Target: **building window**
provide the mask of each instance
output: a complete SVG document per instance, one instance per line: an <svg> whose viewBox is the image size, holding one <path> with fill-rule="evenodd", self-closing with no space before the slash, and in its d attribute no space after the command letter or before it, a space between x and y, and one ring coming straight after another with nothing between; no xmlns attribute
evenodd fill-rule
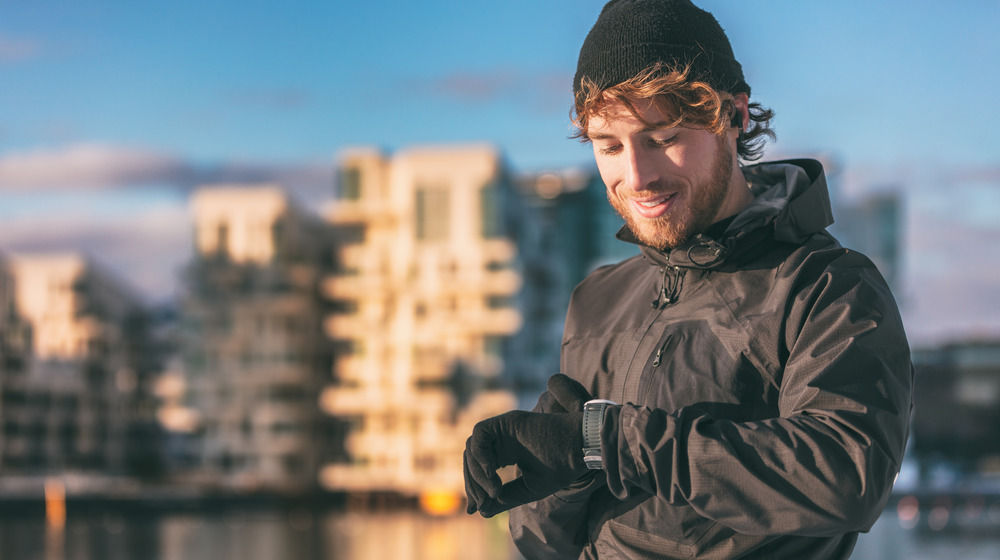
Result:
<svg viewBox="0 0 1000 560"><path fill-rule="evenodd" d="M486 304L489 309L501 309L514 307L515 303L512 296L500 295L491 295L486 297Z"/></svg>
<svg viewBox="0 0 1000 560"><path fill-rule="evenodd" d="M332 351L336 357L355 356L359 356L364 354L364 346L362 341L357 339L333 339L331 343Z"/></svg>
<svg viewBox="0 0 1000 560"><path fill-rule="evenodd" d="M339 200L356 201L361 199L361 170L355 167L346 167L340 170L339 177Z"/></svg>
<svg viewBox="0 0 1000 560"><path fill-rule="evenodd" d="M216 233L215 255L220 258L222 258L226 256L228 252L229 234L228 225L223 223L218 226Z"/></svg>
<svg viewBox="0 0 1000 560"><path fill-rule="evenodd" d="M352 315L357 313L359 309L359 305L356 300L340 299L334 299L330 301L330 313L337 315Z"/></svg>
<svg viewBox="0 0 1000 560"><path fill-rule="evenodd" d="M268 396L270 401L274 403L293 404L299 403L309 398L309 392L303 387L296 385L291 385L283 384L281 385L275 385L270 388Z"/></svg>
<svg viewBox="0 0 1000 560"><path fill-rule="evenodd" d="M335 227L335 236L339 242L346 245L357 244L363 244L366 237L366 228L364 224L342 224Z"/></svg>
<svg viewBox="0 0 1000 560"><path fill-rule="evenodd" d="M488 335L483 338L484 352L488 357L501 358L505 355L506 337L492 335Z"/></svg>
<svg viewBox="0 0 1000 560"><path fill-rule="evenodd" d="M270 428L272 433L277 436L286 435L294 435L303 433L306 429L302 424L289 421L282 421L271 424Z"/></svg>
<svg viewBox="0 0 1000 560"><path fill-rule="evenodd" d="M449 212L449 193L446 188L438 187L418 187L415 194L416 198L415 204L416 216L416 239L423 241L440 241L448 238L450 217Z"/></svg>
<svg viewBox="0 0 1000 560"><path fill-rule="evenodd" d="M491 260L486 263L485 267L487 271L492 272L498 272L503 271L515 269L515 265L514 261L505 261Z"/></svg>
<svg viewBox="0 0 1000 560"><path fill-rule="evenodd" d="M414 468L419 471L428 472L436 470L438 466L438 459L434 455L428 454L421 454L414 458Z"/></svg>
<svg viewBox="0 0 1000 560"><path fill-rule="evenodd" d="M481 233L483 238L495 238L503 235L502 212L501 192L499 187L496 182L491 182L482 188L480 192L480 197Z"/></svg>
<svg viewBox="0 0 1000 560"><path fill-rule="evenodd" d="M271 226L271 237L273 249L273 253L276 258L280 258L284 256L284 252L286 232L285 223L279 219L274 222Z"/></svg>
<svg viewBox="0 0 1000 560"><path fill-rule="evenodd" d="M295 476L304 474L305 470L305 464L302 457L295 455L285 455L282 460L286 473Z"/></svg>

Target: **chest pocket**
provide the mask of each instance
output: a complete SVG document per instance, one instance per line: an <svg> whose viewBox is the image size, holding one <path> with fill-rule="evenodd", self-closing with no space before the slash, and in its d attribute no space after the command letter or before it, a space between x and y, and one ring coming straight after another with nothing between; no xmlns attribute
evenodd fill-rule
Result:
<svg viewBox="0 0 1000 560"><path fill-rule="evenodd" d="M610 335L603 333L586 336L575 336L565 341L562 346L561 367L562 372L578 380L590 391L594 398L602 398L621 400L622 382L635 355L636 345L645 329L635 328L614 333Z"/></svg>
<svg viewBox="0 0 1000 560"><path fill-rule="evenodd" d="M666 326L659 338L654 350L650 353L644 367L638 393L637 404L673 411L688 406L710 409L724 404L725 417L733 418L734 406L742 411L735 416L747 419L771 415L766 409L768 398L763 377L743 355L733 356L707 325L699 322L685 322Z"/></svg>

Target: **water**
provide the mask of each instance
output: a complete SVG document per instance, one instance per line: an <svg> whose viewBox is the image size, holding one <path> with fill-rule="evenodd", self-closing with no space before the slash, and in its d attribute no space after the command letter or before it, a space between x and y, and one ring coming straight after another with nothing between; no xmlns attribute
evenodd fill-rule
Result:
<svg viewBox="0 0 1000 560"><path fill-rule="evenodd" d="M515 560L520 558L511 546L504 516L489 520L463 515L438 518L411 511L313 511L301 509L259 511L235 510L212 513L175 513L152 516L141 516L98 510L70 516L62 530L46 526L40 515L0 517L0 557L4 560L163 560L376 560ZM861 536L853 560L938 560L943 559L1000 560L1000 531L953 532L908 530L894 513L887 512L869 534Z"/></svg>

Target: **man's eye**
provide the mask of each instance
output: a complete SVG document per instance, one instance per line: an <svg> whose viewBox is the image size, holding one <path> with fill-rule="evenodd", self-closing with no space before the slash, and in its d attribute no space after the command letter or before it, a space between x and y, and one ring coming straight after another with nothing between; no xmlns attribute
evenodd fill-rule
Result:
<svg viewBox="0 0 1000 560"><path fill-rule="evenodd" d="M675 143L676 137L670 137L668 138L651 138L650 141L654 146L661 147L666 147L671 145Z"/></svg>
<svg viewBox="0 0 1000 560"><path fill-rule="evenodd" d="M601 147L599 150L602 155L613 155L618 153L622 150L620 145L614 145L610 146Z"/></svg>

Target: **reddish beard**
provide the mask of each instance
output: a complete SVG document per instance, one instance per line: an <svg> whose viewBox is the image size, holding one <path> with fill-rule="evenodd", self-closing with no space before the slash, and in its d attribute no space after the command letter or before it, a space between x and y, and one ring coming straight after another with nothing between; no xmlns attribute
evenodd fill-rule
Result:
<svg viewBox="0 0 1000 560"><path fill-rule="evenodd" d="M680 208L671 208L665 215L654 218L637 218L627 209L628 197L614 196L609 190L608 195L609 202L615 210L625 221L628 228L641 243L659 249L670 249L681 245L694 235L706 231L714 222L727 196L733 163L733 155L730 150L725 135L718 135L714 159L708 179L699 183L691 184L689 189L684 192L684 205ZM673 189L665 188L663 192L669 192Z"/></svg>

